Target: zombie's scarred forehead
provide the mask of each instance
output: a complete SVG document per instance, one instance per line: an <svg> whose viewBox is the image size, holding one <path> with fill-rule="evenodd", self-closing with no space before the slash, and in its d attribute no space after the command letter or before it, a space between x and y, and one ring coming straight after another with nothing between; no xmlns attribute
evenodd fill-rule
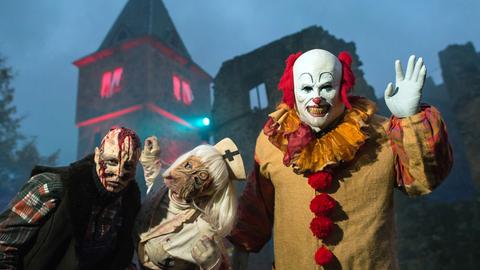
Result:
<svg viewBox="0 0 480 270"><path fill-rule="evenodd" d="M106 134L102 140L99 148L102 152L104 150L105 144L113 144L114 141L118 143L118 148L121 149L125 149L124 145L126 141L127 141L132 144L132 150L135 151L140 149L141 147L140 139L136 133L132 130L124 127L120 127L118 128L114 128L110 129L108 133Z"/></svg>

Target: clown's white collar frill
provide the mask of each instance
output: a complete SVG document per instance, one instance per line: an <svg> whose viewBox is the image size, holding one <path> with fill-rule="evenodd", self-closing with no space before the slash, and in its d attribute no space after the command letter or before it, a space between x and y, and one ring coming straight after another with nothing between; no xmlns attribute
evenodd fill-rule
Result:
<svg viewBox="0 0 480 270"><path fill-rule="evenodd" d="M270 142L284 153L283 163L287 166L292 166L296 173L300 174L321 171L328 166L335 166L353 159L358 150L364 143L368 137L365 129L370 119L374 114L376 110L376 105L371 101L365 98L359 97L350 97L349 100L352 106L352 108L345 111L343 118L334 128L326 133L322 136L318 137L311 128L300 120L295 110L282 103L278 106L276 111L270 114L268 120L263 129L264 134L268 137Z"/></svg>

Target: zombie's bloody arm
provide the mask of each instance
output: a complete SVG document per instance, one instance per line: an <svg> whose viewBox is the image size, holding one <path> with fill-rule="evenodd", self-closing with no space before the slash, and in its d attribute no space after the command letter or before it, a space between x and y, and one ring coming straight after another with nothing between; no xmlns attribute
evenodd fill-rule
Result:
<svg viewBox="0 0 480 270"><path fill-rule="evenodd" d="M0 216L0 269L17 269L21 264L22 259L20 255L27 244L34 239L40 227L43 220L56 206L59 201L60 195L63 189L60 181L51 174L44 173L35 176L30 179L11 202L8 209L3 212Z"/></svg>
<svg viewBox="0 0 480 270"><path fill-rule="evenodd" d="M395 164L398 186L410 196L428 194L446 178L452 166L453 160L452 150L447 137L446 127L437 109L427 105L422 105L420 113L404 118L391 117L390 122L388 133L396 158Z"/></svg>
<svg viewBox="0 0 480 270"><path fill-rule="evenodd" d="M245 188L240 198L238 210L237 214L238 218L236 223L228 239L236 246L248 252L258 252L268 242L271 237L273 222L274 198L274 187L270 180L266 178L260 173L259 164L255 162L254 170L248 180Z"/></svg>

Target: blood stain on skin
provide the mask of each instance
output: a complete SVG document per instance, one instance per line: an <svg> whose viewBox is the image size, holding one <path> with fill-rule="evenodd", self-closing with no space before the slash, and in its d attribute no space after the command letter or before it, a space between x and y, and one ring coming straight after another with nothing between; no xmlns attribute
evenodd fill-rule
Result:
<svg viewBox="0 0 480 270"><path fill-rule="evenodd" d="M122 152L124 149L124 143L126 138L128 137L130 138L130 142L128 145L127 153L126 153L128 158L129 157L131 148L134 150L138 149L140 146L140 141L138 137L133 131L129 129L121 128L120 131L117 136L118 140L118 149L119 147L118 160L120 161L122 156Z"/></svg>

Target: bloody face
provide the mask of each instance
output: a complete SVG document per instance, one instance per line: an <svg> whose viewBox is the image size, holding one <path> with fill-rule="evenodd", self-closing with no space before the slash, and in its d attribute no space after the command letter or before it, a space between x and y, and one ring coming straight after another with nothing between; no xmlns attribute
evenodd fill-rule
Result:
<svg viewBox="0 0 480 270"><path fill-rule="evenodd" d="M179 200L188 202L197 197L208 194L208 188L212 181L208 168L203 164L199 157L195 156L189 156L184 159L174 163L163 175L165 185L169 188L172 193L173 197Z"/></svg>
<svg viewBox="0 0 480 270"><path fill-rule="evenodd" d="M123 128L115 128L117 129L110 130L103 139L100 148L95 148L95 155L96 171L101 183L108 192L119 192L128 186L129 182L135 178L136 167L140 154L140 146L138 137L133 131Z"/></svg>
<svg viewBox="0 0 480 270"><path fill-rule="evenodd" d="M308 125L317 132L324 129L342 114L345 108L340 98L340 82L342 73L341 68L341 64L336 56L327 51L318 49L314 49L306 52L297 59L293 67L294 83L295 104L297 112L301 121Z"/></svg>

